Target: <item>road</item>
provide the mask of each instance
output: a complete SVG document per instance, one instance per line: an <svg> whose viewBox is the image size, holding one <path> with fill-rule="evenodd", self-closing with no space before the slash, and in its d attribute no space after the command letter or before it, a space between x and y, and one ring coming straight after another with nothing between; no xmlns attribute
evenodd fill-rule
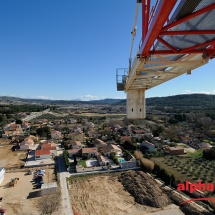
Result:
<svg viewBox="0 0 215 215"><path fill-rule="evenodd" d="M21 119L24 121L28 121L40 116L49 112L50 109L47 109L41 112L36 112L30 115L25 118Z"/></svg>
<svg viewBox="0 0 215 215"><path fill-rule="evenodd" d="M69 194L68 188L67 185L66 178L70 176L69 172L66 171L66 169L62 152L63 152L62 150L60 151L58 151L58 161L57 159L58 165L58 170L60 177L61 196L62 204L60 210L61 208L61 215L74 215L71 205Z"/></svg>

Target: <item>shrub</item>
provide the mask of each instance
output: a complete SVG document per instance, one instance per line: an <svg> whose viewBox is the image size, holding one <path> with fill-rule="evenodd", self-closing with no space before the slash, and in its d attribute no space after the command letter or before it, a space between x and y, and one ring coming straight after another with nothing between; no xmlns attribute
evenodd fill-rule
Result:
<svg viewBox="0 0 215 215"><path fill-rule="evenodd" d="M63 154L65 162L66 167L68 168L70 165L67 153L67 151L63 151Z"/></svg>
<svg viewBox="0 0 215 215"><path fill-rule="evenodd" d="M137 149L134 153L134 155L137 160L141 160L143 158L143 154L138 150Z"/></svg>
<svg viewBox="0 0 215 215"><path fill-rule="evenodd" d="M140 162L141 160L141 164L143 168L143 169L149 172L152 172L154 168L154 162L150 160L145 158L141 158Z"/></svg>

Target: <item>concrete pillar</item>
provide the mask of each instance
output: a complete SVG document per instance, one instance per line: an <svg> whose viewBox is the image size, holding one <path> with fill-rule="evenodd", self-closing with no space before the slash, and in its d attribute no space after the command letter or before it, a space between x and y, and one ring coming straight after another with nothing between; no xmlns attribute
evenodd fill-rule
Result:
<svg viewBox="0 0 215 215"><path fill-rule="evenodd" d="M126 107L127 105L127 118L130 119L144 119L146 117L145 102L145 90L143 89L138 89L136 90L128 90L127 93L127 102Z"/></svg>

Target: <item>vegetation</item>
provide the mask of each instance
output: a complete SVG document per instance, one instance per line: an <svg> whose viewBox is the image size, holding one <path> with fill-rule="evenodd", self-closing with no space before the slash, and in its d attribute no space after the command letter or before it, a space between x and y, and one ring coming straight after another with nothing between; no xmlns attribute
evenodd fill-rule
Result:
<svg viewBox="0 0 215 215"><path fill-rule="evenodd" d="M156 176L162 179L165 183L170 184L170 185L175 184L175 179L174 175L170 175L166 170L162 168L157 164L155 164L154 167L153 173L157 175Z"/></svg>
<svg viewBox="0 0 215 215"><path fill-rule="evenodd" d="M203 153L203 158L207 159L208 160L215 160L215 147L212 147L212 148L208 150L204 150Z"/></svg>
<svg viewBox="0 0 215 215"><path fill-rule="evenodd" d="M79 162L78 160L78 165L80 165L84 167L85 168L87 168L86 164L86 160L80 160Z"/></svg>
<svg viewBox="0 0 215 215"><path fill-rule="evenodd" d="M38 135L41 137L45 137L50 138L51 136L51 132L50 127L46 126L39 128L36 129L37 136Z"/></svg>
<svg viewBox="0 0 215 215"><path fill-rule="evenodd" d="M67 151L63 151L63 154L65 162L66 167L68 168L70 165L68 157Z"/></svg>
<svg viewBox="0 0 215 215"><path fill-rule="evenodd" d="M115 164L119 165L119 162L117 156L116 158L116 153L115 152L111 152L110 154L110 158L114 161Z"/></svg>

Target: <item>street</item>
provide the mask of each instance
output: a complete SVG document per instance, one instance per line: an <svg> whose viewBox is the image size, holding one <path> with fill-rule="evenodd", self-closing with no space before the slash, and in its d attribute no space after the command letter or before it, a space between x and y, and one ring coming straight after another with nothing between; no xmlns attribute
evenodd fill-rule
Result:
<svg viewBox="0 0 215 215"><path fill-rule="evenodd" d="M66 171L66 169L63 156L62 151L58 151L58 161L57 159L58 166L58 170L60 177L61 196L62 204L60 210L62 215L72 215L74 214L72 209L70 200L69 193L67 185L66 178L70 176L69 172Z"/></svg>

